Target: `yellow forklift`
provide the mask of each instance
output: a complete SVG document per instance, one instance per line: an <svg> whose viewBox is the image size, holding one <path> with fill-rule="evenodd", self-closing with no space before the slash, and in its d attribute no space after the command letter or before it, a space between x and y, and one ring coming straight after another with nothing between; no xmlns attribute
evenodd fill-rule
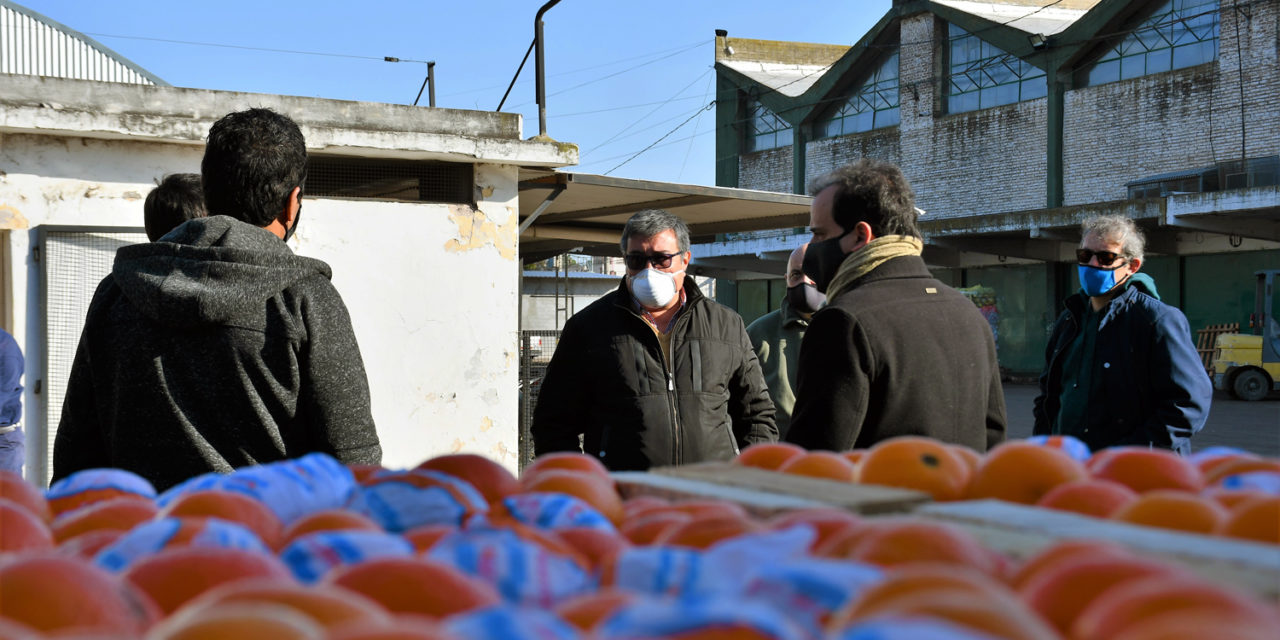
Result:
<svg viewBox="0 0 1280 640"><path fill-rule="evenodd" d="M1272 390L1280 390L1280 298L1275 288L1280 269L1256 271L1255 310L1250 316L1250 325L1255 335L1225 334L1217 336L1213 364L1215 389L1226 391L1239 400L1254 401L1265 399Z"/></svg>

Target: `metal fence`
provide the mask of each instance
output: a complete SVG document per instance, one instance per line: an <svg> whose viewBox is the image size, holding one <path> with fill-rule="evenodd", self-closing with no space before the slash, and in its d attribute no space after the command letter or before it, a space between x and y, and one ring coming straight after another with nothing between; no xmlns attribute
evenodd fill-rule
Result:
<svg viewBox="0 0 1280 640"><path fill-rule="evenodd" d="M534 449L530 428L533 410L536 405L541 382L551 357L558 343L561 331L557 330L526 330L521 332L521 338L519 379L520 391L519 424L519 464L521 471L534 457Z"/></svg>

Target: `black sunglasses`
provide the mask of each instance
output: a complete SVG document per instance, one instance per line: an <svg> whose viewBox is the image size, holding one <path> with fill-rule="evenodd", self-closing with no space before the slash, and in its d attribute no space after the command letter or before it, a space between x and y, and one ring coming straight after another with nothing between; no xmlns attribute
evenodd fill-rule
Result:
<svg viewBox="0 0 1280 640"><path fill-rule="evenodd" d="M1095 251L1083 248L1078 248L1076 254L1078 263L1082 265L1088 265L1091 259L1096 257L1099 267L1110 267L1118 259L1122 257L1121 255L1113 252L1105 251Z"/></svg>
<svg viewBox="0 0 1280 640"><path fill-rule="evenodd" d="M648 254L636 252L634 253L627 253L624 257L624 262L628 269L635 270L643 270L647 265L651 265L656 268L663 269L670 267L673 258L682 254L678 253L656 253Z"/></svg>

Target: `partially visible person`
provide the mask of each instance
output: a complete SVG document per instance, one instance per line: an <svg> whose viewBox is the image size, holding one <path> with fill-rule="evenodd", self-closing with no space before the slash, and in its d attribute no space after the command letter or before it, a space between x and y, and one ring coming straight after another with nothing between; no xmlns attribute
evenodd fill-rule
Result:
<svg viewBox="0 0 1280 640"><path fill-rule="evenodd" d="M202 165L203 188L210 217L187 221L162 241L119 248L112 271L95 291L72 367L54 445L53 481L90 467L117 467L137 473L162 490L192 476L323 452L345 463L378 464L382 451L372 420L367 378L347 309L333 284L327 263L294 254L285 243L298 224L308 159L302 132L290 118L266 109L252 109L223 116L210 130Z"/></svg>
<svg viewBox="0 0 1280 640"><path fill-rule="evenodd" d="M781 439L786 437L795 400L795 391L801 342L813 314L825 301L825 296L817 290L813 281L803 273L802 265L808 242L797 248L790 254L785 272L786 292L779 308L758 318L746 328L759 362L775 408L775 419Z"/></svg>
<svg viewBox="0 0 1280 640"><path fill-rule="evenodd" d="M25 437L20 424L22 416L22 398L23 388L21 381L25 367L25 362L21 349L14 338L6 331L0 329L0 470L10 471L21 474L24 463Z"/></svg>
<svg viewBox="0 0 1280 640"><path fill-rule="evenodd" d="M923 246L912 189L897 165L865 159L820 177L813 182L810 226L813 236L803 262L804 271L827 297L827 305L814 314L801 346L796 401L787 440L811 449L843 450L867 448L892 436L921 435L983 452L1004 439L1006 411L992 330L970 299L931 276L921 256Z"/></svg>
<svg viewBox="0 0 1280 640"><path fill-rule="evenodd" d="M741 316L702 295L692 277L686 274L691 257L688 228L680 218L666 211L650 209L638 212L627 221L620 241L628 273L616 289L569 318L542 381L531 427L536 455L558 451L583 451L600 459L610 470L637 470L711 460L728 460L749 444L777 440L774 409Z"/></svg>
<svg viewBox="0 0 1280 640"><path fill-rule="evenodd" d="M192 173L167 174L158 185L150 191L144 202L144 226L149 240L154 242L186 221L207 216L200 175Z"/></svg>
<svg viewBox="0 0 1280 640"><path fill-rule="evenodd" d="M1211 405L1212 387L1192 340L1188 321L1182 311L1161 301L1153 278L1139 271L1144 260L1145 238L1131 219L1117 215L1088 217L1081 226L1082 240L1076 256L1081 290L1064 301L1065 309L1055 323L1046 351L1046 365L1039 379L1040 393L1034 401L1034 434L1063 434L1079 438L1093 450L1124 445L1166 448L1187 456L1190 452L1190 438L1204 426Z"/></svg>

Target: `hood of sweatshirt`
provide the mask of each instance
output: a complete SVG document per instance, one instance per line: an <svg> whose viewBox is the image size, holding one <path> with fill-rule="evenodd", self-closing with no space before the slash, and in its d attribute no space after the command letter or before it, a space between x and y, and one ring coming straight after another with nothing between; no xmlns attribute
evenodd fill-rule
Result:
<svg viewBox="0 0 1280 640"><path fill-rule="evenodd" d="M1150 275L1139 272L1131 275L1128 280L1126 287L1137 287L1139 290L1157 300L1161 300L1154 280Z"/></svg>
<svg viewBox="0 0 1280 640"><path fill-rule="evenodd" d="M229 324L242 314L261 314L265 301L301 280L319 275L330 280L332 272L327 264L319 260L295 255L278 237L266 230L226 216L215 216L188 221L166 235L161 241L121 247L117 252L112 273L115 283L140 313L163 323L179 325Z"/></svg>

